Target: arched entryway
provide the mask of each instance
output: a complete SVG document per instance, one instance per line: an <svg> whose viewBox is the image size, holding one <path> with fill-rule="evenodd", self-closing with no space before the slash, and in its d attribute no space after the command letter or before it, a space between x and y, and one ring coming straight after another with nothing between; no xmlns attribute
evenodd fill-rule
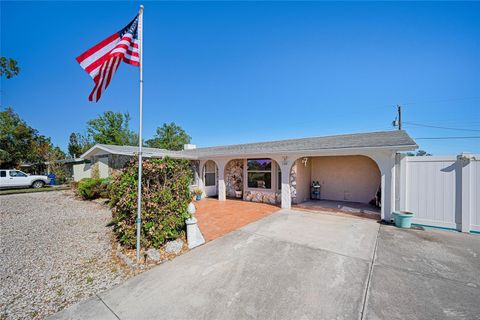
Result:
<svg viewBox="0 0 480 320"><path fill-rule="evenodd" d="M226 195L227 198L232 198L241 199L243 198L244 184L244 159L231 159L225 166L225 171L224 175L225 179Z"/></svg>
<svg viewBox="0 0 480 320"><path fill-rule="evenodd" d="M218 195L218 168L215 162L211 160L207 160L209 161L206 161L203 167L203 180L205 196L210 197L214 197Z"/></svg>

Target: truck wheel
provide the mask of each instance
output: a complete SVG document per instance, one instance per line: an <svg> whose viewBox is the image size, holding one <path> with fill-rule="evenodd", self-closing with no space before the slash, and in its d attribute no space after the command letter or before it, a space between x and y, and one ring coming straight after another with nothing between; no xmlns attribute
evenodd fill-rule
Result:
<svg viewBox="0 0 480 320"><path fill-rule="evenodd" d="M33 182L32 187L35 188L41 188L46 184L42 181L38 180L38 181Z"/></svg>

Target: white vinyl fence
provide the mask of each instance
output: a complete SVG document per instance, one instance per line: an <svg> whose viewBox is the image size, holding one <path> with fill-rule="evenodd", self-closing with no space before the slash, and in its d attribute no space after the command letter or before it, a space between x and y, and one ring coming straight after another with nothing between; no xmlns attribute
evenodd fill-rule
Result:
<svg viewBox="0 0 480 320"><path fill-rule="evenodd" d="M455 229L465 232L474 231L480 232L480 155L464 154L457 156L429 156L409 157L402 154L397 161L397 206L400 210L409 211L415 213L414 223L431 226Z"/></svg>

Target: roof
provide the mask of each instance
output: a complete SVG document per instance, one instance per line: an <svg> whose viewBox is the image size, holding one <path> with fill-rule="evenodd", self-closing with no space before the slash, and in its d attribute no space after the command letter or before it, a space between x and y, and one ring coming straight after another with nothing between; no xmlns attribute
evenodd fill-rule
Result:
<svg viewBox="0 0 480 320"><path fill-rule="evenodd" d="M329 150L374 148L415 149L418 147L413 139L404 130L397 130L395 131L390 131L363 133L341 135L318 137L284 140L232 145L215 147L199 148L191 150L185 150L184 153L195 154L199 157L209 156L230 155L255 154L260 153L288 153Z"/></svg>
<svg viewBox="0 0 480 320"><path fill-rule="evenodd" d="M83 158L88 158L95 155L110 154L125 155L132 156L138 153L138 146L122 146L116 145L96 144L81 156ZM166 156L174 158L179 158L196 159L196 156L191 156L183 154L183 151L175 151L163 149L142 147L143 156L148 157L164 157Z"/></svg>
<svg viewBox="0 0 480 320"><path fill-rule="evenodd" d="M144 157L161 157L166 156L177 158L196 159L210 157L251 155L312 152L319 151L328 151L351 149L378 149L413 150L418 147L413 139L404 130L397 130L393 131L373 132L318 137L305 138L232 145L209 147L178 151L171 151L163 149L149 148L143 148ZM127 146L97 145L85 153L82 157L89 156L96 147L110 153L117 154L134 155L137 151L139 147Z"/></svg>

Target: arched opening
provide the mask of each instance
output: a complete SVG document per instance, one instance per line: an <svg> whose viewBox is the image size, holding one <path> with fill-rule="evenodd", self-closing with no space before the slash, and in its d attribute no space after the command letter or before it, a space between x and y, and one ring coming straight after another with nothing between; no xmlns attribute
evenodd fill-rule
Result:
<svg viewBox="0 0 480 320"><path fill-rule="evenodd" d="M290 180L292 203L300 206L319 207L326 209L349 211L353 213L366 213L378 215L380 211L381 174L377 163L369 157L361 155L343 155L341 156L329 156L303 157L296 160L291 168Z"/></svg>
<svg viewBox="0 0 480 320"><path fill-rule="evenodd" d="M209 161L206 161L203 167L203 178L202 176L204 187L204 191L206 196L209 197L214 197L218 195L218 168L215 162L211 160L207 160Z"/></svg>
<svg viewBox="0 0 480 320"><path fill-rule="evenodd" d="M244 159L232 159L226 164L225 169L224 175L225 179L226 197L230 198L243 199L244 183Z"/></svg>

